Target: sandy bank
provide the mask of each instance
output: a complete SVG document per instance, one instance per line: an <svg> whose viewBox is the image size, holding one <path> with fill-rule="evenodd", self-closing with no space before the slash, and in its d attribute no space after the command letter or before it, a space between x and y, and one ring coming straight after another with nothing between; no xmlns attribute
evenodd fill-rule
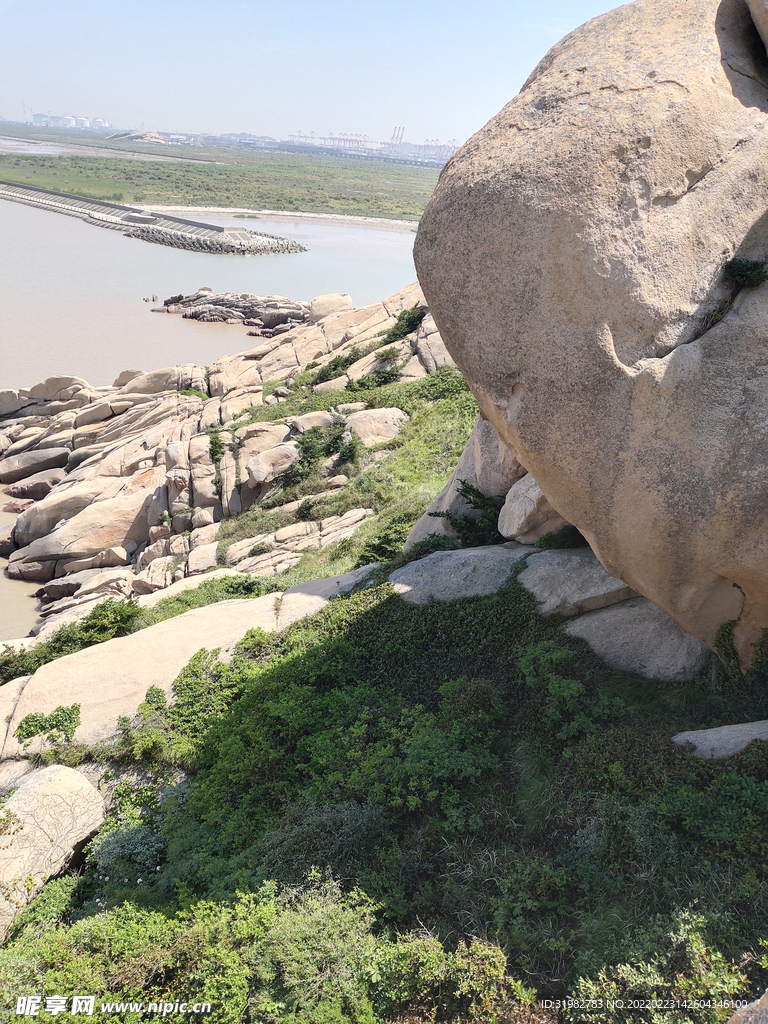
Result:
<svg viewBox="0 0 768 1024"><path fill-rule="evenodd" d="M379 229L391 229L400 231L408 229L415 230L419 221L397 220L336 214L309 213L290 211L258 210L243 208L202 207L135 204L124 204L152 212L185 215L193 214L204 215L233 216L244 213L254 218L263 217L271 219L302 220L361 226L368 226Z"/></svg>

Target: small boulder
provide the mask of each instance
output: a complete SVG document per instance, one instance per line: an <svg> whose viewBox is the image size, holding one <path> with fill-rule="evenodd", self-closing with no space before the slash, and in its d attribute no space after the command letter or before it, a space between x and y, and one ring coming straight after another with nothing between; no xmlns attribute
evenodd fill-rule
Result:
<svg viewBox="0 0 768 1024"><path fill-rule="evenodd" d="M218 546L217 542L205 544L199 545L189 552L187 570L190 576L206 572L210 569L215 568L217 564L217 554Z"/></svg>
<svg viewBox="0 0 768 1024"><path fill-rule="evenodd" d="M399 432L403 423L409 419L406 413L396 408L382 408L378 409L370 409L354 413L347 418L347 428L359 438L366 447L371 447L392 440Z"/></svg>
<svg viewBox="0 0 768 1024"><path fill-rule="evenodd" d="M0 483L13 483L48 469L66 467L70 454L70 450L66 448L47 448L25 452L0 461Z"/></svg>
<svg viewBox="0 0 768 1024"><path fill-rule="evenodd" d="M296 442L288 442L274 447L249 460L245 466L251 487L258 488L273 481L287 472L301 458L301 452Z"/></svg>
<svg viewBox="0 0 768 1024"><path fill-rule="evenodd" d="M701 730L695 730L678 733L671 738L674 744L685 747L690 743L693 747L692 754L707 759L718 759L731 756L739 752L755 741L768 742L768 720L759 722L743 723Z"/></svg>
<svg viewBox="0 0 768 1024"><path fill-rule="evenodd" d="M64 468L53 468L36 473L4 488L9 496L16 498L27 498L39 501L47 496L51 489L63 480L66 474Z"/></svg>
<svg viewBox="0 0 768 1024"><path fill-rule="evenodd" d="M11 827L0 836L0 937L4 938L18 910L34 898L48 879L61 874L84 844L99 828L106 816L102 797L82 774L62 765L53 765L40 771L21 778L18 787L4 805L4 811L11 815Z"/></svg>
<svg viewBox="0 0 768 1024"><path fill-rule="evenodd" d="M512 485L506 496L498 521L498 530L506 539L512 539L524 544L533 544L543 536L556 532L569 523L554 510L531 474L527 474Z"/></svg>
<svg viewBox="0 0 768 1024"><path fill-rule="evenodd" d="M330 412L323 411L317 411L290 418L288 421L294 429L300 433L304 433L309 430L315 428L328 428L333 424L334 419Z"/></svg>
<svg viewBox="0 0 768 1024"><path fill-rule="evenodd" d="M329 293L315 297L311 302L310 307L310 319L313 324L329 315L353 309L353 301L351 296L347 293Z"/></svg>
<svg viewBox="0 0 768 1024"><path fill-rule="evenodd" d="M517 578L517 582L532 594L539 604L538 612L544 617L556 614L572 616L612 605L637 596L636 592L622 581L611 576L598 561L591 549L585 547L568 550L553 550L534 553L528 558L526 568Z"/></svg>

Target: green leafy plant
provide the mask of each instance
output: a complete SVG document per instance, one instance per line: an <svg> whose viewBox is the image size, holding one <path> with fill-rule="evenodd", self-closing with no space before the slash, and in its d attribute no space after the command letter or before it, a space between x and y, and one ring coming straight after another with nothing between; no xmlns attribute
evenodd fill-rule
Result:
<svg viewBox="0 0 768 1024"><path fill-rule="evenodd" d="M487 497L475 486L462 479L457 492L478 515L471 515L444 511L427 513L431 517L445 519L457 534L463 546L470 547L501 543L505 540L498 530L498 522L501 500Z"/></svg>
<svg viewBox="0 0 768 1024"><path fill-rule="evenodd" d="M312 383L318 384L333 380L343 375L349 367L363 356L362 352L357 346L353 346L350 350L343 354L338 355L333 358L315 374Z"/></svg>
<svg viewBox="0 0 768 1024"><path fill-rule="evenodd" d="M26 743L34 737L46 733L46 738L52 743L57 744L65 740L69 742L73 739L76 729L80 723L80 704L76 703L68 707L64 706L57 707L48 716L41 712L33 712L23 718L16 729L15 734L22 743Z"/></svg>
<svg viewBox="0 0 768 1024"><path fill-rule="evenodd" d="M741 258L734 258L727 262L723 269L725 279L739 288L750 287L757 287L768 279L768 262Z"/></svg>
<svg viewBox="0 0 768 1024"><path fill-rule="evenodd" d="M389 344L401 340L418 328L428 311L425 307L416 304L412 307L402 310L398 316L396 324L384 335L382 344Z"/></svg>

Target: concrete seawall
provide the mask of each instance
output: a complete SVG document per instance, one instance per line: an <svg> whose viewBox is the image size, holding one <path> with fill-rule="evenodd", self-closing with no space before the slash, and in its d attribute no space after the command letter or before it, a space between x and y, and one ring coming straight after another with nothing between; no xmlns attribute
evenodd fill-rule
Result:
<svg viewBox="0 0 768 1024"><path fill-rule="evenodd" d="M174 247L209 253L257 255L306 251L304 246L289 239L242 229L232 229L117 204L0 180L0 198L82 219L94 225L119 231L127 236Z"/></svg>

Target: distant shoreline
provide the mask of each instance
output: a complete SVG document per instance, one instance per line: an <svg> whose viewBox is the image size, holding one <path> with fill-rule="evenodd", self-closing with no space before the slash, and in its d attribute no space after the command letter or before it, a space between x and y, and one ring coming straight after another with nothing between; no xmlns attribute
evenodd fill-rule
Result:
<svg viewBox="0 0 768 1024"><path fill-rule="evenodd" d="M183 205L150 205L133 203L127 204L139 209L161 213L225 215L245 214L250 215L255 219L259 217L286 219L301 219L313 221L396 229L396 230L413 229L418 226L419 221L399 220L342 214L331 214L268 210L256 210L245 208L187 206Z"/></svg>

